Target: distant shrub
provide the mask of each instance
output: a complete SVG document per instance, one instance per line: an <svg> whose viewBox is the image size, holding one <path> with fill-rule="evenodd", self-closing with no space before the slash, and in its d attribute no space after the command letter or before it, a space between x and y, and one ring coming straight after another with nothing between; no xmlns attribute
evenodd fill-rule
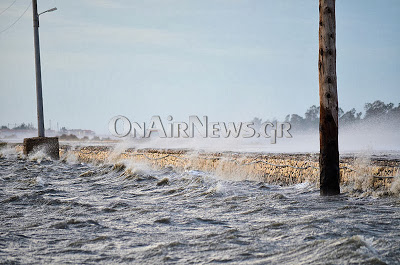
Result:
<svg viewBox="0 0 400 265"><path fill-rule="evenodd" d="M76 135L72 134L69 135L63 134L59 137L60 140L64 140L71 141L79 140L79 139Z"/></svg>

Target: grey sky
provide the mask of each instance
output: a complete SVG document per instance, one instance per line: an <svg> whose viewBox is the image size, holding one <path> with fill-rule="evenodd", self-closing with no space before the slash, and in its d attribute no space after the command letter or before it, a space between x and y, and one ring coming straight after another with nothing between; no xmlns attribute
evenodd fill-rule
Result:
<svg viewBox="0 0 400 265"><path fill-rule="evenodd" d="M40 31L44 104L46 128L49 120L69 128L87 128L106 134L108 121L115 115L125 115L132 120L147 122L152 115L173 116L175 120L187 120L189 115L208 115L211 121L249 121L255 116L265 119L277 118L283 120L286 114L303 114L308 107L318 103L318 76L317 67L318 33L318 0L271 0L156 0L136 1L87 0L81 1L39 0L39 11L57 6L58 11L41 16ZM345 111L353 107L363 112L363 103L379 100L400 103L399 82L400 41L399 32L400 1L338 0L336 5L337 31L337 65L339 104ZM19 22L0 35L0 124L28 122L36 123L32 12L30 8ZM0 16L0 31L16 20L29 4L30 0L17 0L15 4ZM9 6L13 0L0 0L0 12Z"/></svg>

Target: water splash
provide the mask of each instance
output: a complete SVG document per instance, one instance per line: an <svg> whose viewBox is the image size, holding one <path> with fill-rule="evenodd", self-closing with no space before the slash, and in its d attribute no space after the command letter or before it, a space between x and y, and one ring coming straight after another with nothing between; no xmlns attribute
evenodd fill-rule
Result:
<svg viewBox="0 0 400 265"><path fill-rule="evenodd" d="M8 145L5 147L0 148L0 157L9 158L17 157L17 156L21 154L21 152L18 152L16 148Z"/></svg>
<svg viewBox="0 0 400 265"><path fill-rule="evenodd" d="M393 181L391 185L390 190L394 195L399 196L400 196L400 173L398 173L395 180Z"/></svg>
<svg viewBox="0 0 400 265"><path fill-rule="evenodd" d="M68 164L76 164L80 163L77 155L73 152L65 152L60 158L61 161L65 161Z"/></svg>
<svg viewBox="0 0 400 265"><path fill-rule="evenodd" d="M374 183L374 179L369 167L371 164L371 155L369 151L363 153L360 153L358 156L355 161L355 163L353 167L356 169L357 173L353 175L353 177L351 181L354 185L354 189L364 191L366 191L372 188Z"/></svg>
<svg viewBox="0 0 400 265"><path fill-rule="evenodd" d="M46 148L45 147L39 148L30 153L29 152L28 159L32 161L36 161L39 163L41 163L43 161L51 161L52 159L48 154L48 152L46 152Z"/></svg>

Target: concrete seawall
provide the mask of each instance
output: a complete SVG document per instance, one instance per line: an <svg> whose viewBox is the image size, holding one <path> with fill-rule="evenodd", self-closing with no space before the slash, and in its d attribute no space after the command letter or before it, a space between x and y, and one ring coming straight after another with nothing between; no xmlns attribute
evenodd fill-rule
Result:
<svg viewBox="0 0 400 265"><path fill-rule="evenodd" d="M60 150L60 156L62 157L69 153L74 155L79 161L89 163L98 163L123 164L125 160L140 163L145 163L156 169L171 167L176 171L197 170L223 176L228 179L264 181L271 184L288 185L306 182L319 183L318 154L278 154L244 153L225 152L221 153L199 152L187 150L128 149L118 152L109 147L101 146L72 147L62 146ZM399 167L400 163L398 159L362 158L357 158L353 156L349 156L340 158L340 171L342 184L354 183L356 188L362 189L366 186L374 188L389 187L393 181L392 176L399 176Z"/></svg>

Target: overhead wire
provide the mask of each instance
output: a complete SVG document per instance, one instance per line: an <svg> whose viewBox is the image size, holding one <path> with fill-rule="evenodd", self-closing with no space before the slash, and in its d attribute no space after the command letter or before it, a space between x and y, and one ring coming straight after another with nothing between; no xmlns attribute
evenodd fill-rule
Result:
<svg viewBox="0 0 400 265"><path fill-rule="evenodd" d="M24 11L17 19L18 20L16 20L6 28L0 31L0 35L1 34L8 30L18 22L24 15L30 7L31 6L31 2L30 2L26 9Z"/></svg>
<svg viewBox="0 0 400 265"><path fill-rule="evenodd" d="M1 15L5 12L15 4L17 0L14 0L9 6L2 11L0 12L0 16Z"/></svg>

